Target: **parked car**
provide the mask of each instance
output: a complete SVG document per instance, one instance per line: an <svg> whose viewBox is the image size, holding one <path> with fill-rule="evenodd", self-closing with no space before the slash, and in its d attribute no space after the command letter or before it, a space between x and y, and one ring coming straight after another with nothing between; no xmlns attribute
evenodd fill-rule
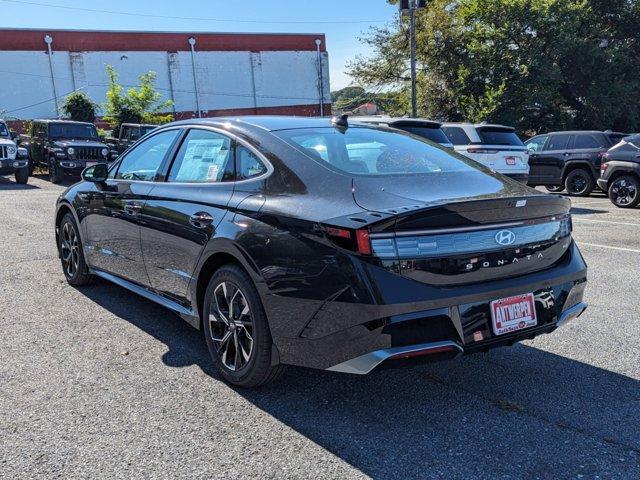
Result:
<svg viewBox="0 0 640 480"><path fill-rule="evenodd" d="M125 123L121 125L119 131L113 133L119 135L116 137L107 137L104 142L110 147L115 154L114 157L121 154L134 144L138 140L148 133L156 129L158 125Z"/></svg>
<svg viewBox="0 0 640 480"><path fill-rule="evenodd" d="M453 144L456 151L500 173L510 177L523 183L527 183L529 172L529 153L522 141L517 135L514 128L502 125L462 123L444 123L442 129Z"/></svg>
<svg viewBox="0 0 640 480"><path fill-rule="evenodd" d="M31 125L29 135L20 145L28 149L33 166L41 166L49 169L50 180L54 183L58 183L66 176L79 177L84 168L99 163L107 163L110 159L110 149L100 141L96 128L92 123L58 120L34 120Z"/></svg>
<svg viewBox="0 0 640 480"><path fill-rule="evenodd" d="M28 182L29 174L29 164L28 152L23 148L18 147L14 141L11 133L6 123L0 119L0 175L14 175L16 183L25 184Z"/></svg>
<svg viewBox="0 0 640 480"><path fill-rule="evenodd" d="M565 189L570 196L587 196L592 192L600 175L600 167L604 154L626 134L614 132L586 131L567 131L565 132L553 132L533 137L524 143L531 152L529 163L530 167L529 186L546 186L549 191L561 191Z"/></svg>
<svg viewBox="0 0 640 480"><path fill-rule="evenodd" d="M496 174L485 167L408 133L375 126L349 125L345 118L266 117L192 119L161 126L121 156L109 170L104 163L85 169L82 182L70 187L57 201L55 235L65 277L71 285L81 286L100 276L175 311L196 328L203 329L212 361L227 381L247 387L269 382L288 364L364 375L379 365L422 359L444 359L486 350L550 332L584 312L583 294L587 267L571 235L570 200L545 194Z"/></svg>
<svg viewBox="0 0 640 480"><path fill-rule="evenodd" d="M597 181L598 186L607 193L613 204L621 208L635 208L640 202L640 133L625 138L603 155L603 162L600 167L601 176Z"/></svg>
<svg viewBox="0 0 640 480"><path fill-rule="evenodd" d="M398 118L379 116L371 116L369 117L353 117L348 120L353 123L355 122L386 126L409 132L432 141L448 148L453 148L453 144L449 140L442 129L442 123L424 119L402 118Z"/></svg>

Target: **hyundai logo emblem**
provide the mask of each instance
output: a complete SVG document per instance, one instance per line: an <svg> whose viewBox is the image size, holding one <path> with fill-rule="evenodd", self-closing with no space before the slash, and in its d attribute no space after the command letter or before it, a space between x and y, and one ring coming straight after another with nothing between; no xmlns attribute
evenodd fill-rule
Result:
<svg viewBox="0 0 640 480"><path fill-rule="evenodd" d="M500 230L495 236L495 240L498 244L504 246L511 245L516 242L516 237L515 233L509 230Z"/></svg>

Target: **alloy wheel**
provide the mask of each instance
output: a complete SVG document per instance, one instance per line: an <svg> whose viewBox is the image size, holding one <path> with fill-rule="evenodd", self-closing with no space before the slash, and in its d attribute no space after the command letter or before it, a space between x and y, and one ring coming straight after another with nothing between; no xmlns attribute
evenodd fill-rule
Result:
<svg viewBox="0 0 640 480"><path fill-rule="evenodd" d="M68 277L73 278L78 269L79 259L79 243L77 233L71 224L67 222L63 226L61 234L61 254L63 266Z"/></svg>
<svg viewBox="0 0 640 480"><path fill-rule="evenodd" d="M614 182L611 188L612 193L614 202L618 205L625 206L631 204L634 200L638 194L636 185L633 184L625 179L627 178L622 177Z"/></svg>
<svg viewBox="0 0 640 480"><path fill-rule="evenodd" d="M569 183L569 192L579 194L585 190L588 184L587 178L583 175L575 175Z"/></svg>
<svg viewBox="0 0 640 480"><path fill-rule="evenodd" d="M254 331L254 324L249 304L242 290L236 285L230 282L223 282L215 287L211 301L209 318L211 339L213 340L218 358L225 367L232 371L240 370L250 361L254 345L253 335Z"/></svg>

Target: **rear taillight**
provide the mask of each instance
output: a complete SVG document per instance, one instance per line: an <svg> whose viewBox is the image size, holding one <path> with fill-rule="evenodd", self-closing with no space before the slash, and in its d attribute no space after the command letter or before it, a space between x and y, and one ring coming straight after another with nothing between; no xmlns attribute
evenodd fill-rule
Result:
<svg viewBox="0 0 640 480"><path fill-rule="evenodd" d="M600 175L603 176L607 169L608 169L609 165L608 163L603 163L600 167Z"/></svg>
<svg viewBox="0 0 640 480"><path fill-rule="evenodd" d="M478 148L470 148L466 150L468 151L466 152L473 154L495 154L499 152L500 151L496 149Z"/></svg>
<svg viewBox="0 0 640 480"><path fill-rule="evenodd" d="M361 229L356 231L357 247L359 253L363 255L372 255L372 249L369 231L366 229Z"/></svg>
<svg viewBox="0 0 640 480"><path fill-rule="evenodd" d="M343 248L358 252L362 255L372 255L372 248L369 231L368 229L353 230L336 227L324 226L325 231L328 237L337 245Z"/></svg>

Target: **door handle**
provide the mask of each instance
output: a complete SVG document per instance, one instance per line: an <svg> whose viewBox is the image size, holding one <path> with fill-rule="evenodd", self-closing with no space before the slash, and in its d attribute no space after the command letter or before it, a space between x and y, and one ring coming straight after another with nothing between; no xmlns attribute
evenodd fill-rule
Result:
<svg viewBox="0 0 640 480"><path fill-rule="evenodd" d="M132 215L136 215L142 210L143 206L142 204L135 202L129 202L125 204L124 210L127 214Z"/></svg>
<svg viewBox="0 0 640 480"><path fill-rule="evenodd" d="M197 228L203 229L209 226L213 223L214 219L211 215L205 212L199 212L190 216L189 223Z"/></svg>

